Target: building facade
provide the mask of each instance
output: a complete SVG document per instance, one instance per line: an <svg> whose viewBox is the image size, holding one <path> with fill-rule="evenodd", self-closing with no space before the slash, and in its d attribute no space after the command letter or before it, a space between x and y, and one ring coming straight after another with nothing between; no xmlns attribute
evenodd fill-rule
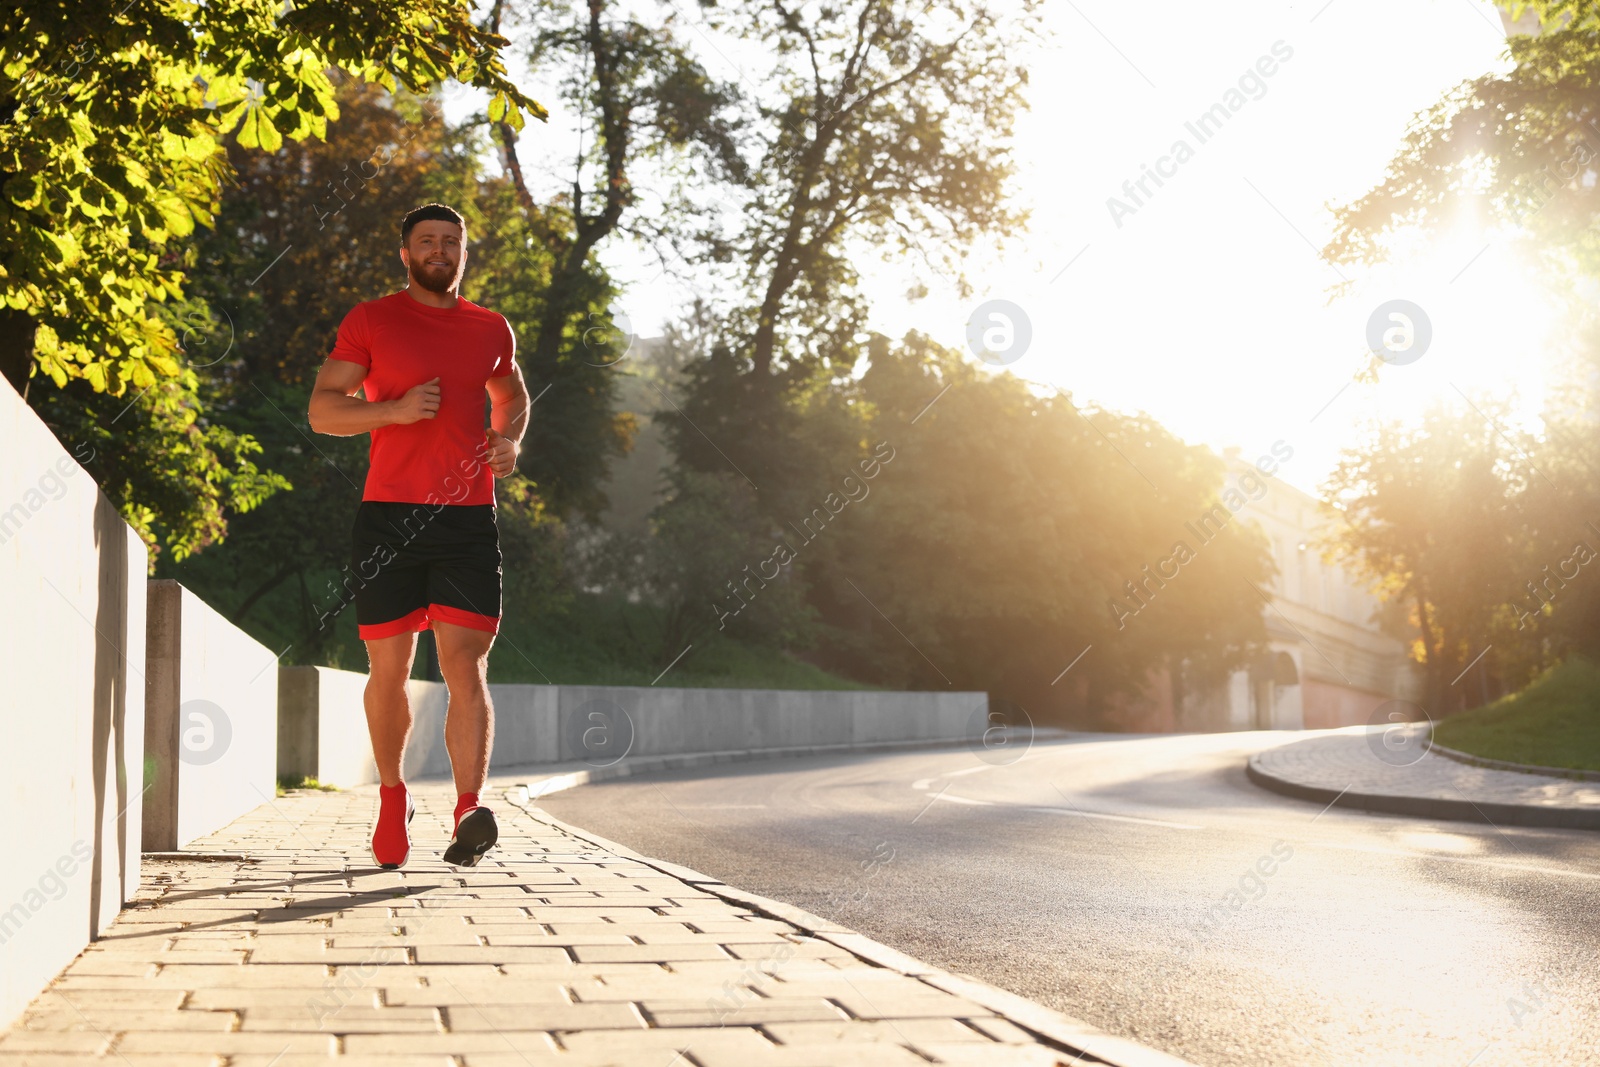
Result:
<svg viewBox="0 0 1600 1067"><path fill-rule="evenodd" d="M1393 700L1416 700L1423 689L1420 671L1409 659L1405 642L1381 630L1377 620L1380 602L1348 568L1324 560L1320 542L1332 521L1320 511L1317 499L1277 478L1268 478L1265 492L1238 515L1238 521L1254 522L1266 536L1278 574L1264 592L1271 598L1263 613L1269 641L1268 652L1245 669L1235 671L1223 686L1193 694L1179 711L1180 729L1306 729L1365 724L1380 707ZM1236 473L1248 470L1249 465L1231 455L1228 461Z"/></svg>

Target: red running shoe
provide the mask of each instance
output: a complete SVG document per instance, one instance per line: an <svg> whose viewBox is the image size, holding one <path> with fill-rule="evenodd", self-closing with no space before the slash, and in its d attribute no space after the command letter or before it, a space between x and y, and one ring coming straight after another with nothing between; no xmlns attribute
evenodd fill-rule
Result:
<svg viewBox="0 0 1600 1067"><path fill-rule="evenodd" d="M415 812L414 804L403 782L393 787L380 786L380 810L370 844L374 863L382 869L396 869L404 866L409 856L410 846L408 825Z"/></svg>

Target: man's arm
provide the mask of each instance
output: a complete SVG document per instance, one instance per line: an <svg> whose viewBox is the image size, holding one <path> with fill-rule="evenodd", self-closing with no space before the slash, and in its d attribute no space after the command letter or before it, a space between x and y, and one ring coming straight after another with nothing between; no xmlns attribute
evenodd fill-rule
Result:
<svg viewBox="0 0 1600 1067"><path fill-rule="evenodd" d="M495 477L506 477L514 470L520 447L520 442L526 431L531 404L520 367L513 361L511 374L487 379L486 386L492 405L489 430L487 434L489 466Z"/></svg>
<svg viewBox="0 0 1600 1067"><path fill-rule="evenodd" d="M311 394L308 413L311 428L315 432L336 436L354 436L387 425L413 423L424 418L432 419L438 410L440 392L439 377L414 387L398 400L371 402L354 396L367 376L367 368L354 362L329 358L320 369Z"/></svg>

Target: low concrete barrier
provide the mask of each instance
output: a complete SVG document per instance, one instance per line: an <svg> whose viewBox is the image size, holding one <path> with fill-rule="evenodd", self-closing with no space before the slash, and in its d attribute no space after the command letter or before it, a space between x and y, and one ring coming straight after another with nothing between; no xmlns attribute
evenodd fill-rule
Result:
<svg viewBox="0 0 1600 1067"><path fill-rule="evenodd" d="M976 692L795 691L751 689L675 689L648 687L490 684L497 718L491 763L496 769L534 764L583 762L599 768L635 756L967 740L981 745L984 731L996 725L989 721L987 694ZM287 668L280 706L280 773L313 775L326 785L351 786L375 781L361 698L365 675L324 668ZM412 679L408 685L414 720L403 773L410 778L448 775L450 768L443 733L448 691L442 683Z"/></svg>
<svg viewBox="0 0 1600 1067"><path fill-rule="evenodd" d="M362 700L367 675L326 667L296 666L279 669L277 775L296 779L315 778L318 782L348 787L377 781Z"/></svg>
<svg viewBox="0 0 1600 1067"><path fill-rule="evenodd" d="M94 455L87 442L65 447L4 380L0 379L0 600L8 619L0 645L0 676L6 679L4 746L0 746L0 1028L9 1024L51 979L112 921L139 884L147 549L77 461Z"/></svg>
<svg viewBox="0 0 1600 1067"><path fill-rule="evenodd" d="M144 851L172 851L275 798L278 696L277 657L174 580L149 581L144 743L147 769L142 840Z"/></svg>

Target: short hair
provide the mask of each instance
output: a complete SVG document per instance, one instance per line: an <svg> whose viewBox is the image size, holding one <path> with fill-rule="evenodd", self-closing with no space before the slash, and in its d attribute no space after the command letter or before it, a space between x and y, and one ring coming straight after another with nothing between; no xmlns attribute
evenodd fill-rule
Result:
<svg viewBox="0 0 1600 1067"><path fill-rule="evenodd" d="M423 221L441 221L453 223L461 228L463 243L466 238L466 229L463 216L454 209L444 204L435 202L416 207L407 213L402 220L401 231L402 246L406 245L410 233L416 224Z"/></svg>

